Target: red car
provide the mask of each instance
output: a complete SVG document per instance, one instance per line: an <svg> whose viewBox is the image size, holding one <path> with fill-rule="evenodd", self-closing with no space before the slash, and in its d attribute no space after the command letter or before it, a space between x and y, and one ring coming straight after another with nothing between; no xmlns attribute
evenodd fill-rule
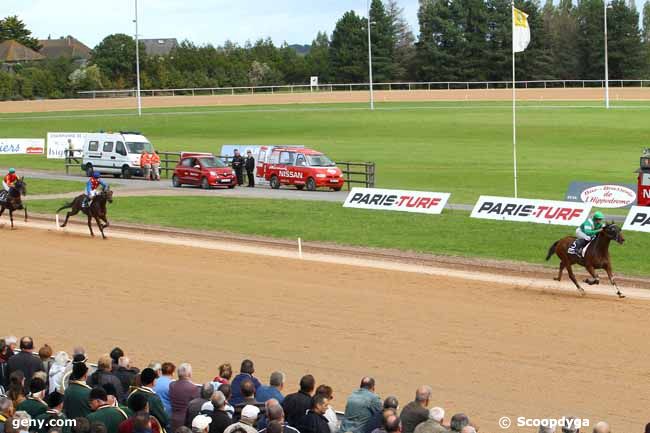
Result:
<svg viewBox="0 0 650 433"><path fill-rule="evenodd" d="M282 185L293 185L300 190L304 188L311 191L321 187L341 191L345 181L342 172L326 155L313 149L293 147L270 147L262 146L259 151L256 169L256 177L265 179L273 189L277 189Z"/></svg>
<svg viewBox="0 0 650 433"><path fill-rule="evenodd" d="M173 187L180 187L183 185L197 185L204 189L208 189L212 187L223 187L234 188L237 183L236 175L232 169L224 164L221 160L213 155L205 154L183 154L180 161L175 168L172 180Z"/></svg>

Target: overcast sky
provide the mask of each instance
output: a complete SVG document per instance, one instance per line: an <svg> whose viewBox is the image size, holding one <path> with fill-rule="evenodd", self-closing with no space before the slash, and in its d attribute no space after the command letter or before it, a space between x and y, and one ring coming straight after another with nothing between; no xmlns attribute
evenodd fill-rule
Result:
<svg viewBox="0 0 650 433"><path fill-rule="evenodd" d="M158 38L173 37L179 40L188 39L198 44L209 43L220 45L228 39L241 43L263 37L271 37L277 45L285 41L291 44L310 44L318 30L332 31L337 20L346 11L352 9L365 15L366 0L139 0L139 33L142 38ZM58 37L70 34L92 48L107 35L113 33L134 34L134 0L0 0L0 17L18 15L37 38ZM418 0L400 0L408 20L416 34Z"/></svg>

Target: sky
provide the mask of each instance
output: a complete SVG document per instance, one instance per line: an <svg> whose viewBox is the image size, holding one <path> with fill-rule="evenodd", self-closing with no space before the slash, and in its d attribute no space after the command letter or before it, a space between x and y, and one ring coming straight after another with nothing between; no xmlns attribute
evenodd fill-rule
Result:
<svg viewBox="0 0 650 433"><path fill-rule="evenodd" d="M310 44L319 30L331 33L337 21L345 11L353 10L365 16L366 0L150 0L138 0L139 18L139 34L141 38L176 38L180 41L187 39L198 44L222 45L228 39L242 44L248 40L253 41L270 36L277 46L285 41L291 44ZM41 39L72 35L92 48L106 36L113 33L126 33L134 36L135 0L0 0L0 17L17 14L37 38ZM413 30L417 35L417 16L418 0L398 0Z"/></svg>

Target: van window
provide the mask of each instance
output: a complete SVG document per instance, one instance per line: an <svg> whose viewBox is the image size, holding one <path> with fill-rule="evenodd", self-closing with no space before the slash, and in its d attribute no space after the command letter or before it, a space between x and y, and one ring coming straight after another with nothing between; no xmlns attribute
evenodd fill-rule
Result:
<svg viewBox="0 0 650 433"><path fill-rule="evenodd" d="M279 152L273 152L269 160L269 163L272 164L278 164L279 162Z"/></svg>
<svg viewBox="0 0 650 433"><path fill-rule="evenodd" d="M187 158L183 160L181 164L184 167L193 167L193 158Z"/></svg>
<svg viewBox="0 0 650 433"><path fill-rule="evenodd" d="M284 151L280 153L280 158L279 160L280 164L293 165L295 154L294 152L290 152Z"/></svg>
<svg viewBox="0 0 650 433"><path fill-rule="evenodd" d="M113 142L104 142L103 148L103 152L112 152L113 150Z"/></svg>
<svg viewBox="0 0 650 433"><path fill-rule="evenodd" d="M305 157L303 154L298 154L296 157L295 165L298 166L306 166L306 162Z"/></svg>
<svg viewBox="0 0 650 433"><path fill-rule="evenodd" d="M90 141L88 146L88 150L91 151L98 151L99 146L99 142L97 141Z"/></svg>
<svg viewBox="0 0 650 433"><path fill-rule="evenodd" d="M126 145L129 153L136 154L141 154L143 150L145 150L149 153L153 153L153 148L151 144L147 142L127 142Z"/></svg>
<svg viewBox="0 0 650 433"><path fill-rule="evenodd" d="M116 144L116 153L125 156L127 155L126 149L124 143L120 141L119 140Z"/></svg>

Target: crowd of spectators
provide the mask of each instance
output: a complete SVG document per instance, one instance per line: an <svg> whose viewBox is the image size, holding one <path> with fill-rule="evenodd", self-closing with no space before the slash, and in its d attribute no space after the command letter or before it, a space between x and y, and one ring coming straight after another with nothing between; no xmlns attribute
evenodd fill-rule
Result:
<svg viewBox="0 0 650 433"><path fill-rule="evenodd" d="M95 367L89 362L83 347L74 347L71 356L64 352L53 353L51 346L45 345L35 354L32 337L17 338L9 336L0 341L0 433L302 433L477 433L479 426L465 414L459 413L447 418L444 408L432 406L432 387L424 385L416 390L414 399L401 408L395 395L381 399L375 390L375 380L371 377L362 377L358 389L353 390L347 399L342 417L333 408L334 391L329 385L318 385L314 376L307 374L300 379L299 390L284 395L285 374L278 371L272 372L267 386L257 378L253 361L247 359L242 362L239 373L234 376L232 366L228 363L218 366L218 375L206 383L198 384L193 381L192 366L186 362L177 367L171 362L152 362L142 370L132 366L124 351L116 347L108 354L100 356ZM593 433L611 433L608 423L600 422L593 427ZM574 426L564 426L561 433L580 433ZM540 427L539 433L555 433L555 429ZM650 423L645 432L650 433ZM69 421L57 423L52 420Z"/></svg>

